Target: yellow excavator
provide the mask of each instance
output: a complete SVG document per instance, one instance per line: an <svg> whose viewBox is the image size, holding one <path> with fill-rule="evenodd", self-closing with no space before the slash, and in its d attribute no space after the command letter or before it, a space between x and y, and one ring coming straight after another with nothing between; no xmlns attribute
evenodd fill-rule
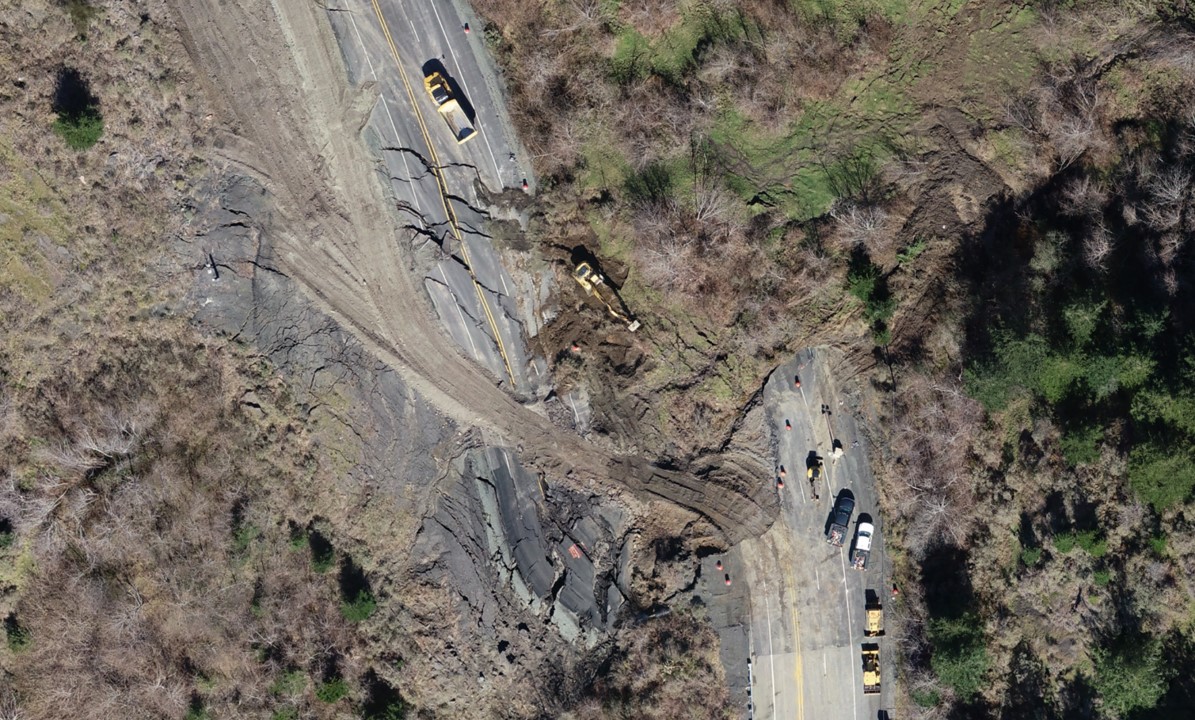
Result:
<svg viewBox="0 0 1195 720"><path fill-rule="evenodd" d="M626 324L628 331L634 332L641 327L640 321L629 316L619 308L621 303L614 289L605 281L604 277L587 262L580 262L574 270L572 276L587 294L591 295L603 303L611 316Z"/></svg>

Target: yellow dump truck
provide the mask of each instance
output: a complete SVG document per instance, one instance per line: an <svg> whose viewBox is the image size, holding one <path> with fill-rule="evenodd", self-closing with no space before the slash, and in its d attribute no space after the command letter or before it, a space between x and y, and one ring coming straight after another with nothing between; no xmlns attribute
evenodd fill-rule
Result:
<svg viewBox="0 0 1195 720"><path fill-rule="evenodd" d="M884 634L883 627L883 611L882 606L878 600L878 595L872 591L868 590L868 602L865 607L866 619L864 635L868 637L876 637Z"/></svg>
<svg viewBox="0 0 1195 720"><path fill-rule="evenodd" d="M450 128L457 143L463 144L477 135L476 128L472 126L454 94L448 80L439 71L434 71L425 77L425 87L437 107L438 112L444 119Z"/></svg>
<svg viewBox="0 0 1195 720"><path fill-rule="evenodd" d="M881 687L880 651L878 644L862 644L863 675L863 691L865 695L880 693Z"/></svg>
<svg viewBox="0 0 1195 720"><path fill-rule="evenodd" d="M587 262L580 262L574 270L573 277L586 293L596 298L604 304L611 316L626 324L629 331L634 332L641 327L641 323L620 309L621 302L616 293L605 281L602 275L598 272Z"/></svg>

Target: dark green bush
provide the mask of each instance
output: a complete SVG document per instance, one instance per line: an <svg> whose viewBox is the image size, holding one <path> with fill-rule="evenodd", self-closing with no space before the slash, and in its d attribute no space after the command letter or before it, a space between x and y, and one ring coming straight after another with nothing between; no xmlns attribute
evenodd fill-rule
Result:
<svg viewBox="0 0 1195 720"><path fill-rule="evenodd" d="M317 698L323 702L328 703L335 703L348 693L349 688L346 682L341 678L335 678L319 685L315 692Z"/></svg>
<svg viewBox="0 0 1195 720"><path fill-rule="evenodd" d="M54 131L61 136L69 147L76 150L85 150L94 145L102 135L104 126L102 117L97 108L92 108L81 113L74 115L60 115L53 125Z"/></svg>
<svg viewBox="0 0 1195 720"><path fill-rule="evenodd" d="M376 607L376 601L372 594L366 590L360 590L352 600L348 600L342 601L341 607L342 615L348 620L352 622L361 622L370 617L373 613Z"/></svg>
<svg viewBox="0 0 1195 720"><path fill-rule="evenodd" d="M1155 638L1122 636L1106 647L1098 649L1093 653L1095 668L1094 686L1099 693L1105 707L1118 716L1123 716L1131 712L1153 708L1166 691L1168 675L1163 659L1160 643Z"/></svg>
<svg viewBox="0 0 1195 720"><path fill-rule="evenodd" d="M976 694L982 686L988 669L989 662L982 622L975 613L967 613L957 618L936 618L931 620L928 628L933 650L931 665L935 673L943 683L953 688L960 697L969 698Z"/></svg>

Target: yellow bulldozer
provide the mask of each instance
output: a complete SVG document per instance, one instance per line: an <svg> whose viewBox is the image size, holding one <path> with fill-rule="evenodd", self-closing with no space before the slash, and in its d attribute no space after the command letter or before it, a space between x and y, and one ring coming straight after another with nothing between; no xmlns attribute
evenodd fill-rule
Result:
<svg viewBox="0 0 1195 720"><path fill-rule="evenodd" d="M878 694L881 690L880 649L878 644L862 644L863 677L863 694Z"/></svg>
<svg viewBox="0 0 1195 720"><path fill-rule="evenodd" d="M641 327L641 323L624 312L620 308L622 304L615 290L605 281L604 277L587 262L580 262L574 270L572 276L588 295L593 296L605 305L610 315L626 325L629 332L634 332Z"/></svg>

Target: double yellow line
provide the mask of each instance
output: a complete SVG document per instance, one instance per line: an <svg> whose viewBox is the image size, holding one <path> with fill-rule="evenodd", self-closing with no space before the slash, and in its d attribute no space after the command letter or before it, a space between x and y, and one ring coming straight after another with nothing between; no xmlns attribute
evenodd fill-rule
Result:
<svg viewBox="0 0 1195 720"><path fill-rule="evenodd" d="M467 245L461 233L457 216L448 197L448 189L440 169L440 162L411 84L404 69L397 49L379 4L378 0L371 0L382 30L409 98L428 150L432 174L436 179L440 197L453 235L460 246L463 259L478 297L481 306L486 316L513 389L517 390L518 386L494 316L489 307L480 283L473 269Z"/></svg>
<svg viewBox="0 0 1195 720"><path fill-rule="evenodd" d="M797 610L799 599L794 575L791 569L781 562L781 570L791 602L788 609L792 628L794 633L794 679L797 690L797 720L804 720L805 715L804 700L803 667L800 627Z"/></svg>

